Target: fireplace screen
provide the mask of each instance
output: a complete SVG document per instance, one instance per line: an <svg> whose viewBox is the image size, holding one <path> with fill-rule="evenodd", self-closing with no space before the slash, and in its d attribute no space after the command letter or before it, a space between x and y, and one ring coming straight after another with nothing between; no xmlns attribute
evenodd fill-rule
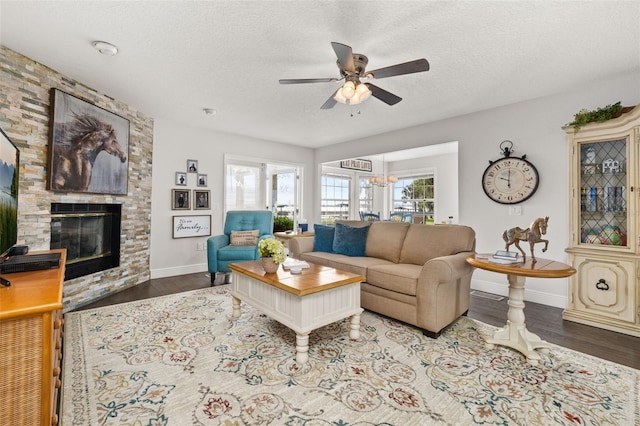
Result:
<svg viewBox="0 0 640 426"><path fill-rule="evenodd" d="M67 214L52 218L51 229L51 248L67 248L67 264L99 257L110 256L111 248L111 242L110 242L112 215L108 213L98 213L83 215L77 214L71 215Z"/></svg>
<svg viewBox="0 0 640 426"><path fill-rule="evenodd" d="M65 248L67 252L66 272L65 279L74 278L114 267L119 265L120 227L120 205L70 204L62 204L58 203L52 206L50 248Z"/></svg>

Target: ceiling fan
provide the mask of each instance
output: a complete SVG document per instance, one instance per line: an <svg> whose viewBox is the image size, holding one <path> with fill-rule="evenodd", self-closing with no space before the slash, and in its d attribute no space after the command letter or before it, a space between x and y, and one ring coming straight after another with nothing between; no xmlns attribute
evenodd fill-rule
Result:
<svg viewBox="0 0 640 426"><path fill-rule="evenodd" d="M362 84L361 79L377 79L406 74L429 71L429 62L424 58L371 71L365 71L369 59L364 55L353 52L351 47L341 43L333 42L331 44L337 57L337 64L342 78L279 79L279 84L292 84L335 82L345 79L345 83L322 105L320 109L330 109L338 102L353 105L357 104L372 96L390 105L396 105L402 98L368 82Z"/></svg>

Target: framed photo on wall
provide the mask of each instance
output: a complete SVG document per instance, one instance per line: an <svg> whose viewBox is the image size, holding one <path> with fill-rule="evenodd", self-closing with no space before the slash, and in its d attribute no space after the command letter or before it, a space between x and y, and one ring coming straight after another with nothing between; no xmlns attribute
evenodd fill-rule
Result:
<svg viewBox="0 0 640 426"><path fill-rule="evenodd" d="M202 237L211 235L211 215L203 215L199 216L173 216L173 238Z"/></svg>
<svg viewBox="0 0 640 426"><path fill-rule="evenodd" d="M129 120L52 87L51 92L50 134L48 154L47 189L62 192L74 192L122 195L127 195L129 155L128 157L130 131Z"/></svg>
<svg viewBox="0 0 640 426"><path fill-rule="evenodd" d="M187 184L187 173L183 172L176 172L175 177L175 185L180 186L186 186Z"/></svg>
<svg viewBox="0 0 640 426"><path fill-rule="evenodd" d="M193 193L194 193L193 197L194 201L194 210L203 209L210 209L210 190L194 190Z"/></svg>
<svg viewBox="0 0 640 426"><path fill-rule="evenodd" d="M198 174L197 177L197 186L200 187L206 187L207 185L207 175L205 174Z"/></svg>
<svg viewBox="0 0 640 426"><path fill-rule="evenodd" d="M193 173L197 173L198 169L198 164L197 160L187 160L187 172Z"/></svg>
<svg viewBox="0 0 640 426"><path fill-rule="evenodd" d="M190 191L186 190L172 189L172 210L190 210Z"/></svg>

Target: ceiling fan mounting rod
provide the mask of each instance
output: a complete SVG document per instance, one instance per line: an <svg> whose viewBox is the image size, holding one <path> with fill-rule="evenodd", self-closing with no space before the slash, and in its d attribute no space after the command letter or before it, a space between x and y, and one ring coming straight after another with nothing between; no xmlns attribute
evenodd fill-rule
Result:
<svg viewBox="0 0 640 426"><path fill-rule="evenodd" d="M362 54L354 53L352 54L353 62L353 70L348 70L344 69L342 65L340 64L339 60L336 62L341 74L345 77L352 75L364 76L364 72L368 63L368 57Z"/></svg>

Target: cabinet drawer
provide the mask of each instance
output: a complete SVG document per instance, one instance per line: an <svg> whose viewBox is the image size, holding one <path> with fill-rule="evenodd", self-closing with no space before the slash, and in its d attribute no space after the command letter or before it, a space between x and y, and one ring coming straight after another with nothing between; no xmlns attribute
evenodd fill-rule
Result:
<svg viewBox="0 0 640 426"><path fill-rule="evenodd" d="M606 259L596 257L576 255L573 260L573 265L578 272L571 279L571 302L575 309L632 323L636 323L635 300L635 279L636 261L611 257Z"/></svg>

